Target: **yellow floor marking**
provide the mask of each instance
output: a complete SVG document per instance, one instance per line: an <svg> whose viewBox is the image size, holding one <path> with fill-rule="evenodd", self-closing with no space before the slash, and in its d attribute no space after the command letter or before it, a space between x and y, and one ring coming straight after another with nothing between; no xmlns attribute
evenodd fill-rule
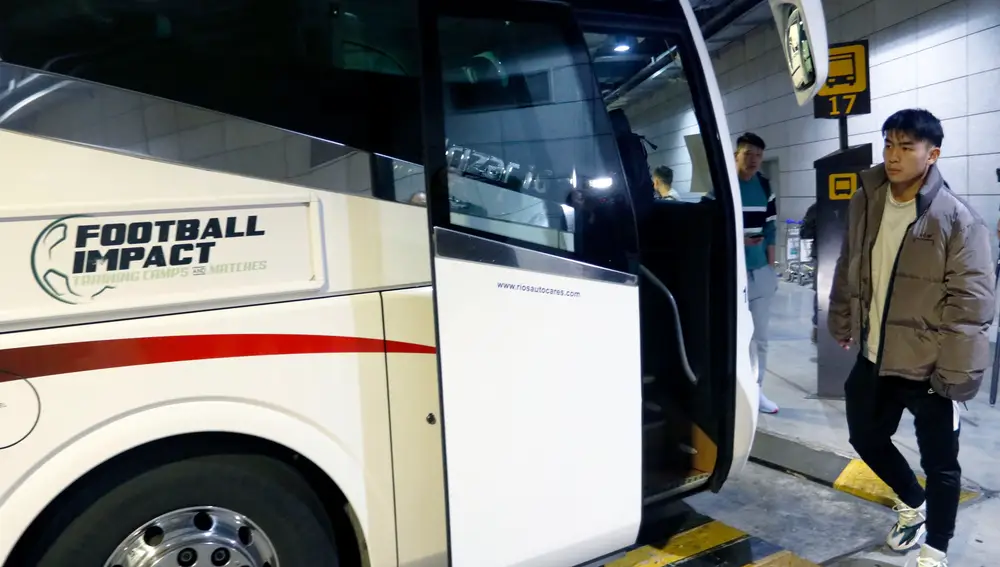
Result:
<svg viewBox="0 0 1000 567"><path fill-rule="evenodd" d="M692 457L691 467L700 472L705 472L709 473L714 471L718 456L718 449L716 444L701 428L696 425L692 425L691 434L691 446L697 450L697 454Z"/></svg>
<svg viewBox="0 0 1000 567"><path fill-rule="evenodd" d="M703 553L725 544L747 536L746 533L716 521L711 521L706 524L678 534L660 546L645 546L631 551L624 557L613 562L606 564L605 567L664 567L674 563Z"/></svg>
<svg viewBox="0 0 1000 567"><path fill-rule="evenodd" d="M844 469L834 483L834 488L867 500L890 507L894 506L894 492L862 461L854 458ZM960 497L960 504L969 501L979 496L976 491L962 490ZM926 482L925 477L918 475L918 481L923 487Z"/></svg>
<svg viewBox="0 0 1000 567"><path fill-rule="evenodd" d="M743 567L820 567L816 564L800 557L787 550L783 550Z"/></svg>

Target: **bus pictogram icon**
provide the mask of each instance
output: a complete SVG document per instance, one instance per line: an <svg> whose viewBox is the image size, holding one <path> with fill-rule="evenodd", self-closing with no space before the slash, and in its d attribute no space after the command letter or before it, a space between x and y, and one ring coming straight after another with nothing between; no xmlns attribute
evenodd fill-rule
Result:
<svg viewBox="0 0 1000 567"><path fill-rule="evenodd" d="M860 94L868 89L868 78L865 48L865 44L851 44L829 48L829 67L827 80L819 95L825 97L829 97L852 94Z"/></svg>
<svg viewBox="0 0 1000 567"><path fill-rule="evenodd" d="M855 53L843 53L831 57L827 82L826 83L827 87L836 87L840 85L853 86L857 81L857 63Z"/></svg>
<svg viewBox="0 0 1000 567"><path fill-rule="evenodd" d="M857 174L853 173L837 173L829 175L829 200L849 200L854 194L857 188Z"/></svg>

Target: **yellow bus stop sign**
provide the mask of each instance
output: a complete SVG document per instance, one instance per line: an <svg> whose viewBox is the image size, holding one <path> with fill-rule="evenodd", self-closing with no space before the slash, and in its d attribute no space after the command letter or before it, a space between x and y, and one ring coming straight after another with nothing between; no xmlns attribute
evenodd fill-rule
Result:
<svg viewBox="0 0 1000 567"><path fill-rule="evenodd" d="M828 76L814 100L814 118L844 118L848 116L867 114L871 112L871 103L868 40L859 40L854 42L830 45L828 50L829 56Z"/></svg>
<svg viewBox="0 0 1000 567"><path fill-rule="evenodd" d="M828 177L829 197L830 200L847 200L851 199L857 189L858 181L858 176L854 173L838 173L832 174Z"/></svg>
<svg viewBox="0 0 1000 567"><path fill-rule="evenodd" d="M827 81L819 92L819 95L828 97L833 96L863 93L868 87L868 74L865 45L861 44L852 44L829 48L829 68Z"/></svg>

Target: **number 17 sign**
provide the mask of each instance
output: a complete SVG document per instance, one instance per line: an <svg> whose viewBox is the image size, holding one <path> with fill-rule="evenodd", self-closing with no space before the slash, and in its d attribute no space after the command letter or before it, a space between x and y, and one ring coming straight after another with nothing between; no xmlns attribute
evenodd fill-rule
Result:
<svg viewBox="0 0 1000 567"><path fill-rule="evenodd" d="M869 71L869 52L867 40L829 45L829 70L826 82L814 99L814 118L838 118L871 113L871 105Z"/></svg>

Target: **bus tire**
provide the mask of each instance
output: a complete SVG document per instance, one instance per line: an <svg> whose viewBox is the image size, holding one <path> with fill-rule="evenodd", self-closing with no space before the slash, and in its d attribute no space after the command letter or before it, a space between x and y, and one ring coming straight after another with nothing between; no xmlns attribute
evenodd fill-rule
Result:
<svg viewBox="0 0 1000 567"><path fill-rule="evenodd" d="M129 542L143 541L167 547L168 539L174 537L171 554L176 555L187 549L202 553L193 565L240 565L244 567L271 567L263 562L237 562L238 554L272 550L282 565L307 565L311 567L340 567L333 527L321 501L303 477L289 465L271 458L253 455L211 455L189 458L134 471L123 479L117 474L111 487L101 474L80 486L34 542L28 542L28 562L24 567L65 567L71 565L114 565L112 558L123 556ZM198 525L202 536L218 531L222 542L224 529L246 524L248 519L251 531L241 531L225 563L226 554L217 550L222 544L198 545L190 529L168 527ZM173 560L166 564L186 564L191 558L190 554L181 561ZM120 563L129 567L145 567L146 563ZM157 529L161 540L156 543Z"/></svg>

